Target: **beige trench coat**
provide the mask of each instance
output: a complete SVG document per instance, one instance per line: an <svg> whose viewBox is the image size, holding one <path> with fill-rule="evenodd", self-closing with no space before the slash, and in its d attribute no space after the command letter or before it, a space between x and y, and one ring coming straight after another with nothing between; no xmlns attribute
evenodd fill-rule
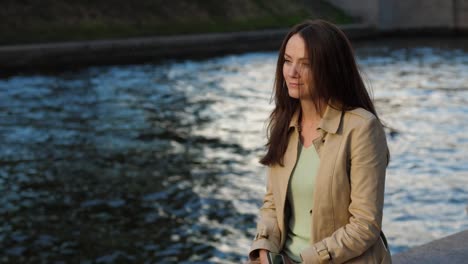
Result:
<svg viewBox="0 0 468 264"><path fill-rule="evenodd" d="M312 204L309 212L311 216L311 245L300 253L305 264L328 263L391 263L390 253L385 244L386 238L381 230L383 213L384 191L387 162L387 142L383 127L372 113L362 108L358 108L350 111L339 111L327 105L324 115L318 125L320 136L312 142L320 158L320 163L316 177ZM284 167L277 165L267 167L267 186L257 225L257 233L250 249L249 256L249 263L258 263L258 249L266 249L272 252L280 252L284 245L287 235L287 225L289 209L286 199L289 178L297 160L299 137L298 126L299 106L289 124L290 133L288 146L284 158Z"/></svg>

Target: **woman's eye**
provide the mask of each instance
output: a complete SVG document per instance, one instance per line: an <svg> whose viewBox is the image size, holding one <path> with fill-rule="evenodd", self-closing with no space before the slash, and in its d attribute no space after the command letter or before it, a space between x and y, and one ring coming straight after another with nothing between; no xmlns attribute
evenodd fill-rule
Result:
<svg viewBox="0 0 468 264"><path fill-rule="evenodd" d="M287 63L288 63L292 62L288 59L285 59L286 64Z"/></svg>

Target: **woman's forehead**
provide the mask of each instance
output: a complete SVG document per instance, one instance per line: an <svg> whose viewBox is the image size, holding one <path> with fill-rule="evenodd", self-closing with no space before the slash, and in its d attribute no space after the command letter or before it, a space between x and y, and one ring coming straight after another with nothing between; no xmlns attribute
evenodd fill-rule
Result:
<svg viewBox="0 0 468 264"><path fill-rule="evenodd" d="M286 55L293 58L302 59L307 59L307 51L304 40L303 39L299 34L295 34L288 40L285 51L285 55Z"/></svg>

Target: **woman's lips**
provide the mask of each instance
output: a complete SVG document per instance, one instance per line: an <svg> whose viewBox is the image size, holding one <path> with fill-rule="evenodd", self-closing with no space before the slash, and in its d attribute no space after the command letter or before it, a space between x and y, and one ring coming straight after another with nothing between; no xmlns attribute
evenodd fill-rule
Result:
<svg viewBox="0 0 468 264"><path fill-rule="evenodd" d="M302 85L304 84L294 83L289 83L290 86L295 87Z"/></svg>

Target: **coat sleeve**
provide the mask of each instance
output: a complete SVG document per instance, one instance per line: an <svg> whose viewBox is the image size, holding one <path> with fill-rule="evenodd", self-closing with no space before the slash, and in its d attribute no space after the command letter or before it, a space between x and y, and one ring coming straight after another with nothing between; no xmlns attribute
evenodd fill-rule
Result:
<svg viewBox="0 0 468 264"><path fill-rule="evenodd" d="M256 234L253 242L250 248L249 257L249 261L258 261L259 253L259 249L265 249L272 252L279 253L280 249L280 233L276 213L276 209L273 194L272 181L270 176L271 174L271 167L267 167L267 183L266 192L263 199L263 204L260 208L260 212L258 217Z"/></svg>
<svg viewBox="0 0 468 264"><path fill-rule="evenodd" d="M379 120L374 115L357 128L351 134L350 149L350 169L351 201L348 209L351 215L347 224L341 227L329 236L305 249L301 252L301 256L305 264L328 263L342 263L362 254L376 242L380 235L383 213L384 192L386 168L388 163L387 146L386 138L384 130Z"/></svg>

